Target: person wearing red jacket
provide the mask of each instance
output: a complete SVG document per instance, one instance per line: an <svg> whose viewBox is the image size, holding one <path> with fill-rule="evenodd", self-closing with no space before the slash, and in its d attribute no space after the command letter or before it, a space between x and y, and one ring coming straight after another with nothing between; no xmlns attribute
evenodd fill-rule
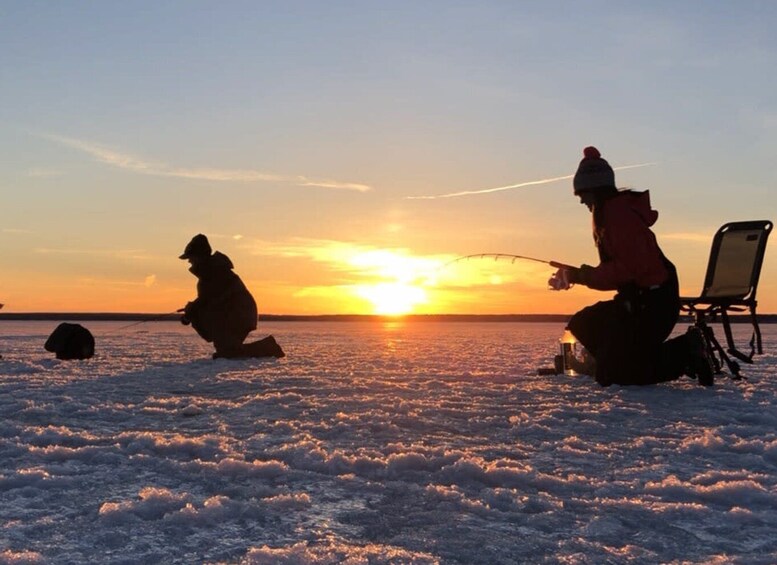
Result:
<svg viewBox="0 0 777 565"><path fill-rule="evenodd" d="M651 209L649 191L620 190L616 188L613 170L595 147L586 147L573 181L574 193L592 213L594 242L601 260L597 266L582 265L578 268L561 268L549 281L551 288L562 290L576 284L603 291L616 291L614 298L591 305L574 314L567 327L595 360L594 378L601 385L644 385L676 380L684 374L699 379L700 385L713 385L713 367L700 332L695 328L680 336L667 340L679 318L680 307L678 277L675 267L664 255L651 228L658 219L658 212Z"/></svg>

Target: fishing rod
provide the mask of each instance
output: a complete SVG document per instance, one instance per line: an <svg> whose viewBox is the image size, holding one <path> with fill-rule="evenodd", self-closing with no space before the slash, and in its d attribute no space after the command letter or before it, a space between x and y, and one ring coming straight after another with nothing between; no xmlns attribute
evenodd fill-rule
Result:
<svg viewBox="0 0 777 565"><path fill-rule="evenodd" d="M141 320L125 325L102 332L102 335L111 334L127 329L131 327L150 322L160 321L165 319L175 314L183 311L183 309L178 309L178 310Z"/></svg>
<svg viewBox="0 0 777 565"><path fill-rule="evenodd" d="M570 269L575 267L561 263L533 257L513 254L497 253L481 253L477 254L472 254L458 257L441 265L444 267L465 260L474 259L472 258L480 259L493 258L495 262L501 259L510 260L511 264L518 260L525 260L542 263L558 269Z"/></svg>

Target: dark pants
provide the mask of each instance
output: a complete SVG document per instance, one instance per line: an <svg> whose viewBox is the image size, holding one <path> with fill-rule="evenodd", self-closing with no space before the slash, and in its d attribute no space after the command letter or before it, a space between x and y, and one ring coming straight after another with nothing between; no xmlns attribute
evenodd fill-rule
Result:
<svg viewBox="0 0 777 565"><path fill-rule="evenodd" d="M213 343L217 354L223 357L230 357L239 356L243 342L251 330L243 328L237 327L222 315L217 312L214 314L206 311L205 316L195 312L190 319L193 328L205 341Z"/></svg>
<svg viewBox="0 0 777 565"><path fill-rule="evenodd" d="M568 325L569 329L596 360L595 378L600 385L607 386L611 384L630 385L646 385L675 380L685 372L688 361L688 343L685 335L665 341L672 331L679 317L679 301L676 278L670 276L670 281L656 289L619 292L613 300L599 302L580 311L573 316Z"/></svg>

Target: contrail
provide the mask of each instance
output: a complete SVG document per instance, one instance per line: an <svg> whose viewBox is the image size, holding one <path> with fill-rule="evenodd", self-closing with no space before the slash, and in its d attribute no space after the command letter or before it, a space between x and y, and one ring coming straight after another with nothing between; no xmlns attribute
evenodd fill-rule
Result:
<svg viewBox="0 0 777 565"><path fill-rule="evenodd" d="M522 187L546 184L573 178L575 175L566 175L564 176L554 177L545 179L525 182L511 185L472 191L466 191L437 195L415 196L408 196L404 199L419 200L429 200L491 193L509 190ZM614 168L614 170L622 170L642 167L655 165L658 163L652 162L629 165Z"/></svg>

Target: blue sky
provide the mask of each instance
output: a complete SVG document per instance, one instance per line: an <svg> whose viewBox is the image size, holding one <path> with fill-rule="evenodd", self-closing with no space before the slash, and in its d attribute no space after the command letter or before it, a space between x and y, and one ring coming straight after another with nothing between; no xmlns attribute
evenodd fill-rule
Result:
<svg viewBox="0 0 777 565"><path fill-rule="evenodd" d="M777 104L775 79L777 4L766 2L222 2L0 2L0 189L5 197L0 219L0 296L11 310L172 311L192 293L193 281L176 257L191 236L201 231L230 256L268 313L365 311L356 288L395 280L378 268L354 267L351 253L392 252L415 265L471 252L513 252L574 263L595 262L588 212L573 198L569 180L454 198L408 199L525 183L573 174L585 145L595 144L614 167L651 163L617 172L619 185L649 190L661 217L655 229L666 253L677 263L685 293L698 293L712 233L727 220L775 219ZM570 311L602 295L578 289L551 297L545 287L547 272L483 266L486 279L431 282L418 273L402 284L429 285L429 311ZM777 312L777 267L768 254L760 291L763 308Z"/></svg>

